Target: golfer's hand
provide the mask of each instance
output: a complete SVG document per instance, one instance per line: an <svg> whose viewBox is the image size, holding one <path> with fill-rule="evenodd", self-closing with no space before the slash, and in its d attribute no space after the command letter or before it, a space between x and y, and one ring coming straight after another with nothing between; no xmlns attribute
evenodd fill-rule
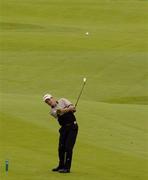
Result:
<svg viewBox="0 0 148 180"><path fill-rule="evenodd" d="M56 115L59 115L70 112L76 112L76 108L74 106L70 106L70 107L62 109L57 109L56 113L58 114Z"/></svg>
<svg viewBox="0 0 148 180"><path fill-rule="evenodd" d="M57 109L56 113L58 114L56 115L61 115L62 111L62 109Z"/></svg>
<svg viewBox="0 0 148 180"><path fill-rule="evenodd" d="M70 110L68 111L75 112L76 112L76 108L74 106L70 106L68 109Z"/></svg>
<svg viewBox="0 0 148 180"><path fill-rule="evenodd" d="M56 113L57 111L57 115L61 115L70 111L66 108L62 109L57 109Z"/></svg>
<svg viewBox="0 0 148 180"><path fill-rule="evenodd" d="M70 106L68 107L63 109L63 113L71 112L75 113L73 112L76 112L76 108L74 106Z"/></svg>
<svg viewBox="0 0 148 180"><path fill-rule="evenodd" d="M57 109L56 113L58 114L56 115L61 115L70 111L66 110L68 109L66 108L62 109Z"/></svg>

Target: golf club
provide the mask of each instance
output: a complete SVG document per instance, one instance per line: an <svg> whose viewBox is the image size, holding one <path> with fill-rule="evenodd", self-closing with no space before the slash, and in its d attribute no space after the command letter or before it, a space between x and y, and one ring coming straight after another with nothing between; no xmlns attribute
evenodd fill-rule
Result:
<svg viewBox="0 0 148 180"><path fill-rule="evenodd" d="M86 83L86 78L83 78L83 84L80 92L76 102L75 104L75 108L77 106L80 98L82 94L84 87Z"/></svg>

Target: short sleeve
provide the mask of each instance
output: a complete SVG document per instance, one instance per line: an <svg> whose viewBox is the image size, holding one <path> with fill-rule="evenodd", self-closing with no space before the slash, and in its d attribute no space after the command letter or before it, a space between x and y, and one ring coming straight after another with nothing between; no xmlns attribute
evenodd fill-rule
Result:
<svg viewBox="0 0 148 180"><path fill-rule="evenodd" d="M65 107L67 107L71 105L73 105L70 101L64 98L61 99Z"/></svg>
<svg viewBox="0 0 148 180"><path fill-rule="evenodd" d="M57 114L55 109L52 109L50 112L51 115L55 118L57 118Z"/></svg>

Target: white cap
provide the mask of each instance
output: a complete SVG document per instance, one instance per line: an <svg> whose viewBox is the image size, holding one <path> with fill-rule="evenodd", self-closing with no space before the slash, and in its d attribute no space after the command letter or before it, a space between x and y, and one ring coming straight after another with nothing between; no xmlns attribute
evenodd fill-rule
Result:
<svg viewBox="0 0 148 180"><path fill-rule="evenodd" d="M53 96L51 94L47 94L43 96L43 99L44 103L47 99L51 99Z"/></svg>

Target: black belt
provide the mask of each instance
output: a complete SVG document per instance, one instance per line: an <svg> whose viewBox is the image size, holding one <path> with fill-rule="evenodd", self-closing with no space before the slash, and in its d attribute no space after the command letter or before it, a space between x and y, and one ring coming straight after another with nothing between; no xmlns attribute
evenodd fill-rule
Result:
<svg viewBox="0 0 148 180"><path fill-rule="evenodd" d="M76 125L77 123L75 120L74 122L63 125L64 126Z"/></svg>

